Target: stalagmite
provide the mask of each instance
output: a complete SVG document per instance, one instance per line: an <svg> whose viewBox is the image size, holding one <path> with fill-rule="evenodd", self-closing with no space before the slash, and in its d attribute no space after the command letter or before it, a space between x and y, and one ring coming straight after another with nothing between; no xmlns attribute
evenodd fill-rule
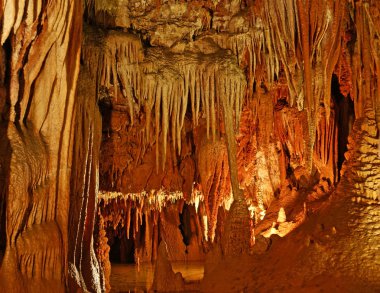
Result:
<svg viewBox="0 0 380 293"><path fill-rule="evenodd" d="M162 241L158 249L158 255L153 286L152 287L153 290L162 291L171 291L173 292L184 291L184 281L180 273L175 274L172 269L172 267L168 258L169 257L166 243Z"/></svg>

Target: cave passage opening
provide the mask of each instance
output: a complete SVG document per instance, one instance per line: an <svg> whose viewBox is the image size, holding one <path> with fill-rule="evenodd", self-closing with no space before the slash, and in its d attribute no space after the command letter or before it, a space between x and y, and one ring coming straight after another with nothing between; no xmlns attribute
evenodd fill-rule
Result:
<svg viewBox="0 0 380 293"><path fill-rule="evenodd" d="M348 138L351 132L355 117L354 103L351 98L350 94L348 92L347 96L343 95L341 88L342 88L342 84L340 83L337 75L333 74L331 82L331 92L333 101L337 108L336 123L338 130L338 160L337 164L338 170L338 177L342 166L345 159L344 155L347 150Z"/></svg>
<svg viewBox="0 0 380 293"><path fill-rule="evenodd" d="M179 214L180 222L179 228L181 232L183 239L183 243L185 244L186 248L185 254L186 253L187 255L188 251L187 248L190 244L191 236L192 238L191 223L191 216L189 208L187 204L184 204L184 206L182 211L183 212Z"/></svg>
<svg viewBox="0 0 380 293"><path fill-rule="evenodd" d="M135 257L135 245L134 240L130 237L128 238L126 234L125 229L120 228L120 232L113 237L109 237L109 243L110 248L109 257L111 263L123 264L136 264Z"/></svg>
<svg viewBox="0 0 380 293"><path fill-rule="evenodd" d="M157 265L156 261L160 258L159 248L161 243L165 242L168 254L167 256L174 273L180 272L185 281L190 284L199 282L204 277L204 244L200 224L200 216L197 212L194 205L187 204L180 200L168 204L159 210L141 209L141 202L131 199L125 200L118 198L106 201L100 200L98 207L98 216L102 218L98 223L105 223L98 226L105 231L109 249L102 247L107 253L110 267L110 284L113 289L122 291L149 290L153 285L155 270Z"/></svg>
<svg viewBox="0 0 380 293"><path fill-rule="evenodd" d="M6 231L5 227L6 223L5 224L6 219L5 214L5 201L4 201L0 199L0 269L1 267L3 258L5 250L6 242L6 235L5 231Z"/></svg>

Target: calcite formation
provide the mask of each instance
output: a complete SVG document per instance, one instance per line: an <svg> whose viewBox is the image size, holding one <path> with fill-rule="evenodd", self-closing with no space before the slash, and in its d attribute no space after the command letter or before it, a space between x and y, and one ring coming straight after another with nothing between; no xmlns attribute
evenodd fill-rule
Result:
<svg viewBox="0 0 380 293"><path fill-rule="evenodd" d="M314 291L320 288L329 291L373 292L380 289L379 273L380 127L380 2L372 0L283 0L94 0L76 1L7 0L0 2L0 292L110 292L111 260L141 264L148 262L156 263L154 290L167 291L199 290L209 292ZM205 276L201 284L187 284L179 274L174 274L170 261L205 261Z"/></svg>

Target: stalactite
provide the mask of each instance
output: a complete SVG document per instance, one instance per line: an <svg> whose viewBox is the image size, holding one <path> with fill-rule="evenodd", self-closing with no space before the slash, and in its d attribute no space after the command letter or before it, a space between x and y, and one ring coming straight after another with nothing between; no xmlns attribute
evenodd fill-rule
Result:
<svg viewBox="0 0 380 293"><path fill-rule="evenodd" d="M215 112L218 112L220 95L229 95L228 99L232 101L231 109L235 114L235 123L238 124L245 94L246 86L245 78L242 72L236 65L232 57L221 58L218 54L208 55L208 59L203 59L200 63L197 55L189 54L185 56L169 54L159 49L151 49L147 51L146 56L142 56L141 45L138 39L125 33L113 32L106 37L101 34L95 38L96 33L92 32L92 39L88 38L84 40L82 58L95 76L99 76L98 84L114 90L114 98L117 102L117 88L120 87L121 93L126 97L132 124L135 113L135 104L144 106L146 111L146 138L150 141L151 118L153 106L155 119L156 163L157 172L159 166L165 169L167 148L169 139L172 139L173 146L180 154L181 146L181 137L188 100L191 105L193 121L193 128L198 126L201 111L206 116L207 126L207 133L211 132L215 140L217 124ZM199 91L205 87L207 83L210 87L208 91ZM229 85L229 91L221 90L225 84ZM162 150L158 147L161 138Z"/></svg>
<svg viewBox="0 0 380 293"><path fill-rule="evenodd" d="M130 214L130 210L133 206L134 208L138 207L137 205L132 203L138 203L141 210L156 210L161 211L163 207L164 207L170 203L175 202L183 198L183 193L179 191L173 192L169 192L163 190L153 191L148 193L144 191L140 193L132 193L124 194L120 192L99 191L99 201L103 201L107 206L110 205L116 210L122 209L122 210L126 209L125 215ZM125 205L119 205L119 200L125 201Z"/></svg>
<svg viewBox="0 0 380 293"><path fill-rule="evenodd" d="M290 105L292 106L296 105L300 111L303 107L303 97L304 95L302 87L302 75L296 74L296 70L300 70L300 62L297 58L298 51L296 40L296 30L298 26L298 19L295 1L291 0L280 3L276 3L272 1L264 1L264 7L265 19L270 29L266 38L267 45L271 52L273 52L282 63L285 75L287 79L290 93Z"/></svg>
<svg viewBox="0 0 380 293"><path fill-rule="evenodd" d="M211 132L215 138L216 126L215 109L215 104L219 105L215 98L218 97L216 90L224 83L232 83L232 86L235 90L229 92L230 98L237 97L234 109L236 114L236 121L238 121L243 101L246 84L243 76L233 67L231 63L224 63L224 65L230 68L227 76L227 80L222 80L218 77L221 73L215 73L216 66L206 62L200 65L195 62L196 58L187 60L180 59L172 57L175 61L175 69L183 79L179 79L169 71L162 71L163 75L157 76L156 87L165 89L165 93L156 90L152 91L163 95L160 97L156 98L156 103L162 101L162 107L156 104L156 110L155 114L156 118L156 141L159 137L160 123L162 126L163 142L162 157L164 160L166 152L167 128L171 128L171 135L174 145L180 152L181 129L183 128L188 99L190 98L193 120L193 128L198 125L199 114L201 107L206 117L207 133ZM166 82L171 84L170 91L159 85L164 76L168 79ZM153 50L152 55L148 55L146 59L151 59L158 63L160 61ZM198 90L207 82L211 85L210 90L202 91ZM179 109L181 109L181 115L179 116ZM163 114L161 122L159 118ZM165 96L167 100L163 100ZM166 112L167 107L169 111ZM176 146L174 144L177 140ZM147 72L147 69L143 71Z"/></svg>
<svg viewBox="0 0 380 293"><path fill-rule="evenodd" d="M156 145L156 167L160 166L165 167L167 143L170 135L174 147L180 149L181 136L188 100L191 105L193 122L193 127L198 127L201 111L206 119L206 127L207 137L211 131L214 140L216 139L217 123L216 113L221 109L220 101L223 101L225 119L224 124L229 131L235 132L239 127L239 122L246 90L246 80L241 70L236 65L232 57L221 56L218 54L210 55L199 63L199 55L189 54L184 58L179 55L168 54L159 49L152 49L147 52L144 62L141 62L139 68L141 83L136 85L136 92L142 92L144 96L136 96L135 99L145 99L146 119L146 136L149 140L151 110L154 106L155 124L154 122ZM211 239L216 226L217 212L224 199L220 197L218 201L216 193L225 193L225 187L220 187L218 181L214 187L214 198L210 201L212 209L204 216L208 217ZM123 88L130 86L130 79L124 78L122 74L124 69L120 66L118 73ZM227 180L227 175L218 172L216 174L224 185ZM113 222L115 228L120 221L119 217L113 216ZM234 139L234 133L228 133L229 140ZM224 173L229 170L225 165L221 167ZM142 89L138 87L149 85L149 89ZM108 84L107 78L108 73L103 76ZM134 232L138 228L136 219ZM199 91L206 87L208 91ZM121 59L118 64L123 64ZM112 197L109 192L107 197ZM138 103L144 105L144 101ZM169 61L171 66L167 66ZM162 149L158 149L160 144Z"/></svg>
<svg viewBox="0 0 380 293"><path fill-rule="evenodd" d="M120 229L125 229L127 239L136 239L144 218L153 213L154 215L152 225L157 226L159 222L157 216L172 205L178 205L179 209L179 213L181 213L181 207L185 203L182 192L167 192L160 190L155 192L145 192L132 194L125 194L118 192L100 192L98 197L99 205L99 212L104 220L105 227L111 227L115 232ZM225 150L224 161L215 160L217 165L211 168L211 178L207 179L207 184L209 190L206 195L195 187L193 190L192 195L187 204L193 205L196 212L201 218L203 222L201 235L205 235L205 241L214 241L219 207L223 207L226 211L230 209L233 198L230 189L229 170L226 165L227 159L227 155ZM133 231L133 235L129 235L131 227ZM215 155L220 154L217 151ZM221 196L227 194L229 196Z"/></svg>
<svg viewBox="0 0 380 293"><path fill-rule="evenodd" d="M380 46L378 41L374 41L380 37L380 32L378 28L380 23L379 10L380 10L376 4L371 2L372 3L354 3L355 7L353 19L357 27L357 32L353 58L353 98L355 107L355 116L356 118L365 116L365 111L366 107L373 107L375 111L377 125L380 129L380 92L379 88L380 80ZM369 66L362 66L362 64L366 64Z"/></svg>
<svg viewBox="0 0 380 293"><path fill-rule="evenodd" d="M248 97L252 98L253 85L257 78L261 78L256 70L258 65L261 65L266 68L268 82L273 82L275 76L278 76L280 67L277 55L273 54L270 39L267 33L267 29L264 28L261 19L257 18L255 23L251 29L246 33L234 34L220 34L212 36L213 40L222 48L231 50L235 56L240 67L248 69L247 77L248 87Z"/></svg>
<svg viewBox="0 0 380 293"><path fill-rule="evenodd" d="M113 31L107 35L99 31L94 31L89 27L85 26L86 36L83 41L82 52L82 58L93 77L97 79L98 87L104 86L113 89L113 97L118 102L118 89L120 88L122 94L128 105L132 125L135 115L134 102L135 95L139 95L144 87L141 83L141 73L137 65L143 61L143 56L141 40L134 35ZM139 100L141 97L135 97Z"/></svg>
<svg viewBox="0 0 380 293"><path fill-rule="evenodd" d="M303 3L299 0L295 1L291 0L275 6L272 1L266 1L265 7L266 21L270 25L272 44L277 55L281 61L288 82L290 94L290 105L294 106L295 101L299 110L305 109L308 114L307 118L308 132L305 140L307 169L311 172L313 162L312 158L319 116L320 102L325 109L327 121L330 121L330 87L333 70L338 61L342 40L341 36L344 6L344 1L335 1L333 5L326 1L322 4L314 1Z"/></svg>
<svg viewBox="0 0 380 293"><path fill-rule="evenodd" d="M338 153L338 128L336 124L336 116L335 109L332 109L329 117L330 121L327 121L327 114L322 110L320 114L322 117L318 119L319 122L316 133L316 139L314 153L314 162L318 169L322 177L329 178L332 182L336 182L338 179L337 173Z"/></svg>

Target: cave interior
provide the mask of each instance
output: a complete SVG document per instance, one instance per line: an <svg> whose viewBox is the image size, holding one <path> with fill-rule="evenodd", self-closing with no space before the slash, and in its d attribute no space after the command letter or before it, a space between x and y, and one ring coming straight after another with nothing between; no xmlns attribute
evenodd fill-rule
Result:
<svg viewBox="0 0 380 293"><path fill-rule="evenodd" d="M380 0L159 0L5 0L0 5L0 292L380 292Z"/></svg>

